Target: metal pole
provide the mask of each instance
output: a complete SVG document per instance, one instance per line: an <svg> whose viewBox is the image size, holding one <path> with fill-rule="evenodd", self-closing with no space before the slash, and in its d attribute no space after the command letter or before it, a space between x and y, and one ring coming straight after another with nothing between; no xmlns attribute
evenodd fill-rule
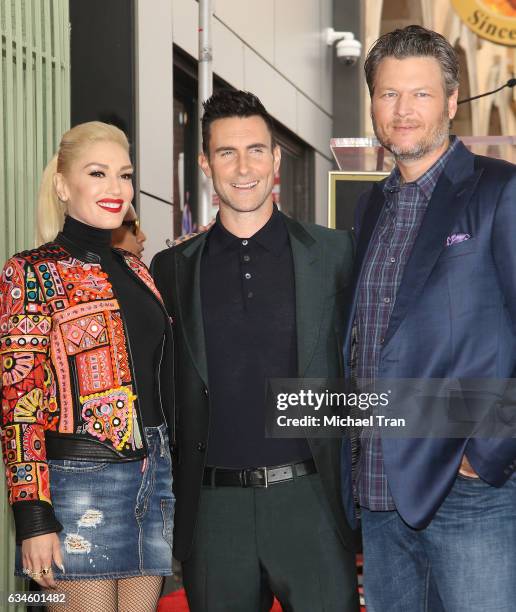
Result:
<svg viewBox="0 0 516 612"><path fill-rule="evenodd" d="M213 88L212 47L212 38L211 34L212 22L212 0L199 0L199 26L198 30L199 34L198 39L199 44L198 87L198 107L199 127L198 150L202 151L202 135L200 127L200 122L203 112L202 102L206 100L211 96ZM211 180L206 177L200 169L198 171L198 220L200 225L206 225L212 219L212 189Z"/></svg>

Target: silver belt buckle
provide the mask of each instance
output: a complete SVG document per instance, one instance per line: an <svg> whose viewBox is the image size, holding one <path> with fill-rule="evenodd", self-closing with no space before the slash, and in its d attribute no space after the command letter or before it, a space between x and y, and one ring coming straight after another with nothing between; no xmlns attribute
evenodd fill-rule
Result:
<svg viewBox="0 0 516 612"><path fill-rule="evenodd" d="M262 468L257 468L264 471L265 480L265 484L261 485L263 484L255 485L259 488L268 488L268 468L266 467L260 467Z"/></svg>

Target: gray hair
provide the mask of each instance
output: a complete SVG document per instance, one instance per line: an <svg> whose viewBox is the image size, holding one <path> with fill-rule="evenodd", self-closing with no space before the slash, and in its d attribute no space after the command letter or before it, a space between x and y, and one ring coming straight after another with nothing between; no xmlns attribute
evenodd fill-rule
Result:
<svg viewBox="0 0 516 612"><path fill-rule="evenodd" d="M439 63L442 71L444 88L447 98L459 87L459 65L456 52L449 42L440 34L417 25L411 25L401 29L397 29L381 36L369 50L364 66L365 75L371 97L374 91L374 82L377 69L381 61L387 57L393 57L397 59L404 59L410 57L434 57Z"/></svg>

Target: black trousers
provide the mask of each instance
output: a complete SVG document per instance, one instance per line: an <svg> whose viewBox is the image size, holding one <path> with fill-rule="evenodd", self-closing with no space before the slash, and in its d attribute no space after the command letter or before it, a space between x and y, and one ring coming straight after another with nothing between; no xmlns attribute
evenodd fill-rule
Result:
<svg viewBox="0 0 516 612"><path fill-rule="evenodd" d="M355 612L359 611L355 558L354 554L344 548L336 531L333 517L326 501L318 473L296 478L292 481L271 485L267 488L202 487L200 505L192 553L183 564L183 578L191 612L256 612L269 611L275 594L286 612Z"/></svg>

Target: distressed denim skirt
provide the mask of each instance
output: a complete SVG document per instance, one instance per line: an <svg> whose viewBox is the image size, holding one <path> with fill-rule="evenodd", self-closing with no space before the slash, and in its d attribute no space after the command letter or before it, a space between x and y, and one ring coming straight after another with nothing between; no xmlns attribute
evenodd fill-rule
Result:
<svg viewBox="0 0 516 612"><path fill-rule="evenodd" d="M49 460L50 486L55 514L64 528L59 534L64 563L65 574L53 565L54 577L59 580L100 579L118 579L137 576L163 576L172 574L172 545L173 517L175 501L172 491L171 460L166 425L144 428L148 447L148 455L145 460L116 463L62 460ZM16 575L23 575L19 545L16 552Z"/></svg>

